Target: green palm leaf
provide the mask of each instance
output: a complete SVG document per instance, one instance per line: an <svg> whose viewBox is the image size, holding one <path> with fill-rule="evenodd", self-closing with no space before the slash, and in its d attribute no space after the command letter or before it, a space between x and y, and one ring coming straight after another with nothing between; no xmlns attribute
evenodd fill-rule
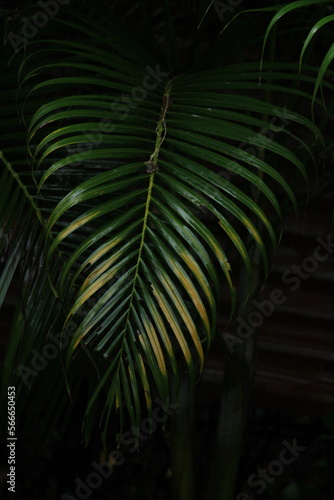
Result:
<svg viewBox="0 0 334 500"><path fill-rule="evenodd" d="M95 364L100 378L91 387L85 416L88 423L99 399L104 398L105 410L101 422L105 440L112 410L118 408L121 418L125 410L135 427L140 422L143 399L151 415L153 394L168 400L171 386L187 372L193 385L202 371L205 354L216 332L217 314L221 307L223 286L229 291L229 315L234 314L238 298L243 304L252 288L252 262L254 249L260 251L263 275L268 272L271 250L277 246L278 233L266 211L267 205L279 219L281 211L276 188L282 191L296 204L293 192L283 174L268 161L269 155L288 164L306 179L305 165L296 154L282 144L281 136L295 137L286 127L269 125L266 115L280 116L285 110L279 106L274 108L263 100L263 93L268 89L289 95L312 97L307 92L292 88L285 82L292 76L279 65L264 66L261 89L255 64L219 67L210 71L189 72L176 76L165 71L150 53L144 50L133 36L111 20L111 35L101 23L77 15L79 20L53 20L83 41L44 40L42 47L36 42L20 68L21 113L27 127L28 150L31 157L31 178L36 184L25 190L26 199L32 200L35 214L45 230L45 267L49 278L38 277L44 292L49 281L57 298L45 292L46 299L54 301L53 313L63 320L63 335L74 319L76 326L63 359L69 387L76 354L83 351ZM34 298L43 301L28 329L36 329L22 340L26 359L35 339L43 346L46 326L41 323L47 304L36 289ZM319 136L318 131L312 122L294 111L288 111L288 120ZM248 280L248 287L244 295L236 288L240 266L244 266ZM261 154L253 154L239 147L241 142L256 147ZM264 137L257 131L264 128L277 134L273 140ZM228 182L221 174L222 168L235 176ZM235 90L246 90L253 95L234 96ZM298 149L310 150L297 138ZM7 283L10 278L6 269L2 282ZM50 312L47 326L54 329ZM10 183L16 174L10 169Z"/></svg>

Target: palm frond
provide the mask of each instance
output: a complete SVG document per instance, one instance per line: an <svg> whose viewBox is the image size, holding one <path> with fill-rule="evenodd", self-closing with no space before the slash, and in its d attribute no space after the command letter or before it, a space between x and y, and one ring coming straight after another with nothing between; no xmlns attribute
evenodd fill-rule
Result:
<svg viewBox="0 0 334 500"><path fill-rule="evenodd" d="M96 364L96 384L91 384L85 417L91 430L91 416L102 397L105 407L101 422L105 440L113 408L129 415L132 425L139 427L143 400L151 416L154 393L167 401L171 385L181 379L186 371L193 385L202 371L205 354L215 334L218 311L224 306L233 315L238 300L243 304L252 288L252 261L255 248L260 252L263 276L269 271L271 250L276 248L279 232L272 221L282 215L278 191L282 192L296 205L295 195L282 169L274 167L275 159L307 179L305 166L298 153L312 156L306 142L295 136L285 125L268 123L267 116L285 116L287 121L318 137L319 133L314 124L299 113L266 103L264 96L268 89L282 95L312 99L312 93L290 86L299 79L281 65L264 66L259 87L257 65L238 64L176 75L171 73L112 17L108 26L75 12L75 16L53 21L69 32L69 39L48 39L32 42L20 68L20 111L27 126L27 139L34 185L25 188L26 199L32 201L32 214L45 229L42 265L48 278L40 274L25 296L25 320L19 340L10 349L8 371L20 355L26 363L34 345L43 346L50 332L61 325L64 337L69 326L76 325L59 368L67 373L69 390L78 351ZM248 287L245 292L238 290L237 283L241 267L247 273ZM4 180L10 186L18 175L9 167ZM230 303L222 304L222 288L228 289ZM294 151L283 144L285 135L296 146ZM275 138L266 138L258 130L269 130ZM4 284L9 283L8 270L4 270ZM222 171L230 174L230 181L221 175ZM239 144L257 149L251 152Z"/></svg>

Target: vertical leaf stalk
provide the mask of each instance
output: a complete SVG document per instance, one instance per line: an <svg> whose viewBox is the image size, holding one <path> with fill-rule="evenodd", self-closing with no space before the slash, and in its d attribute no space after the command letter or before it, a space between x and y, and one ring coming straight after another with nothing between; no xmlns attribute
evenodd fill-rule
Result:
<svg viewBox="0 0 334 500"><path fill-rule="evenodd" d="M193 390L190 386L188 378L184 378L181 384L179 395L179 405L177 413L173 414L172 421L171 460L172 468L173 500L194 500L194 465L193 461L194 453L194 401Z"/></svg>

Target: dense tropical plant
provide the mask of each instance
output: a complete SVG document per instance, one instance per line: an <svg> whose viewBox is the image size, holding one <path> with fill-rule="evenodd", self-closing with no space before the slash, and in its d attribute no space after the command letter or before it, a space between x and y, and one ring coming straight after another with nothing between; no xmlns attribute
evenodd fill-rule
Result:
<svg viewBox="0 0 334 500"><path fill-rule="evenodd" d="M270 269L273 253L279 242L282 216L287 203L297 208L298 184L307 182L307 171L321 142L327 119L316 122L324 97L334 86L325 74L333 57L332 47L320 63L311 59L299 66L299 52L305 59L312 37L334 19L322 11L306 42L284 61L274 60L282 40L270 32L283 15L303 6L326 6L329 2L303 1L284 6L257 6L259 12L244 13L233 20L234 10L227 13L231 21L220 35L221 22L212 2L187 3L165 2L161 6L144 0L132 10L127 4L103 2L97 10L90 2L61 7L26 43L21 42L31 23L36 28L36 4L26 12L25 32L18 14L9 16L3 9L6 58L2 60L1 183L0 219L2 263L0 300L2 304L15 273L21 281L21 293L11 332L2 379L3 400L8 386L15 385L27 428L34 421L65 428L69 404L84 399L83 432L85 442L100 424L105 448L117 433L119 441L130 426L138 441L142 418L153 418L157 397L164 402L176 402L180 391L186 401L191 397L191 390L203 370L205 355L217 333L217 316L222 308L231 317L245 308ZM235 458L227 461L226 441L219 439L212 478L212 498L232 498L246 396L242 391L248 354L238 344L233 358L224 344L227 379L225 403L221 425L225 426L232 414L231 432ZM192 498L191 479L182 477L177 485L181 499ZM188 421L187 406L180 408L174 433L182 443L182 421ZM269 25L261 58L264 30L258 20L274 11L279 11ZM189 449L178 445L175 452L176 471ZM226 486L222 486L221 467L227 468ZM291 24L284 36L296 36ZM252 56L245 60L245 46Z"/></svg>

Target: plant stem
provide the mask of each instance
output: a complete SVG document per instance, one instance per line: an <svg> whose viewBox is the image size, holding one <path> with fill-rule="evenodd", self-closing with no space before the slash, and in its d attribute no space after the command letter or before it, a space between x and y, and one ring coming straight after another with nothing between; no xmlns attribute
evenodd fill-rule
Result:
<svg viewBox="0 0 334 500"><path fill-rule="evenodd" d="M245 347L239 351L241 352L225 353L224 376L223 388L218 425L216 435L216 445L212 463L211 474L209 481L209 492L206 498L212 500L232 500L234 497L235 485L241 449L248 395L247 381L250 373L250 366L246 361L246 356L244 355Z"/></svg>
<svg viewBox="0 0 334 500"><path fill-rule="evenodd" d="M233 352L230 351L222 336L218 337L222 347L224 362L224 376L216 438L216 442L209 481L208 494L204 500L234 500L237 474L241 451L243 434L245 426L250 389L254 368L255 332L250 337L244 340L241 344L237 343L233 345ZM259 252L255 251L253 257L253 289L242 315L245 319L252 308L252 298L257 295L259 279L258 270ZM240 289L245 276L242 274L240 278Z"/></svg>
<svg viewBox="0 0 334 500"><path fill-rule="evenodd" d="M171 454L173 485L173 500L194 500L194 493L193 474L194 470L193 457L194 456L193 449L194 411L194 406L193 391L189 384L189 380L186 378L182 381L179 396L179 407L177 413L172 416L172 433Z"/></svg>

